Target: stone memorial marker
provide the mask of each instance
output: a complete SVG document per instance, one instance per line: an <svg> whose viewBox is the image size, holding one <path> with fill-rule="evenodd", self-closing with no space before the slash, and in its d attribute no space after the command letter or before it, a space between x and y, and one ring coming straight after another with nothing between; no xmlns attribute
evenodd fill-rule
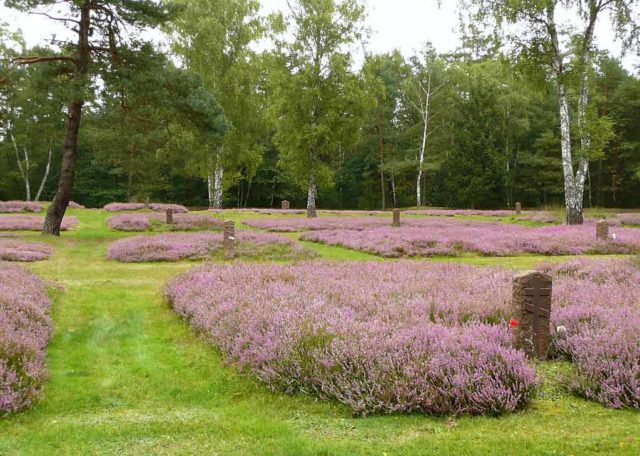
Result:
<svg viewBox="0 0 640 456"><path fill-rule="evenodd" d="M231 220L224 220L224 235L223 246L225 258L231 259L235 257L235 222Z"/></svg>
<svg viewBox="0 0 640 456"><path fill-rule="evenodd" d="M290 202L287 200L283 200L281 204L281 208L284 210L289 210L290 208Z"/></svg>
<svg viewBox="0 0 640 456"><path fill-rule="evenodd" d="M173 224L173 209L170 208L166 210L166 224Z"/></svg>
<svg viewBox="0 0 640 456"><path fill-rule="evenodd" d="M401 225L400 220L400 210L398 209L394 209L393 212L393 217L392 226L394 227L398 227Z"/></svg>
<svg viewBox="0 0 640 456"><path fill-rule="evenodd" d="M514 276L513 283L513 300L514 312L517 317L514 330L517 331L516 346L526 352L528 356L546 359L551 339L550 332L550 322L552 287L552 280L550 276L536 271L528 271Z"/></svg>
<svg viewBox="0 0 640 456"><path fill-rule="evenodd" d="M522 210L521 203L519 202L518 201L515 205L515 207L516 215L520 215Z"/></svg>
<svg viewBox="0 0 640 456"><path fill-rule="evenodd" d="M596 225L596 238L599 240L605 240L605 241L609 239L609 225L607 221L605 220L600 220Z"/></svg>

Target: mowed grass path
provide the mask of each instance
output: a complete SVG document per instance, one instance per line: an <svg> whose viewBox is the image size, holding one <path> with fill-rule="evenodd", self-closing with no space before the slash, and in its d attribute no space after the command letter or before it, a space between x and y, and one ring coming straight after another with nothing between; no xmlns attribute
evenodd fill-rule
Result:
<svg viewBox="0 0 640 456"><path fill-rule="evenodd" d="M179 319L162 299L161 291L165 280L192 267L194 263L130 265L106 261L105 252L109 242L123 235L107 231L103 211L71 211L82 220L80 229L51 241L57 249L54 259L29 266L36 273L60 286L53 292L55 333L48 350L50 377L43 399L30 410L0 420L0 454L203 454L236 455L338 455L473 454L640 454L640 413L633 411L614 411L574 397L559 386L556 376L568 366L547 364L540 370L547 378L540 397L524 413L495 418L436 418L417 415L352 418L347 408L302 395L291 397L271 392L257 381L224 364L219 354ZM322 259L371 260L371 256L333 247L317 246ZM519 259L465 259L477 263L502 263L526 268L542 260L538 256ZM39 241L36 234L26 236Z"/></svg>

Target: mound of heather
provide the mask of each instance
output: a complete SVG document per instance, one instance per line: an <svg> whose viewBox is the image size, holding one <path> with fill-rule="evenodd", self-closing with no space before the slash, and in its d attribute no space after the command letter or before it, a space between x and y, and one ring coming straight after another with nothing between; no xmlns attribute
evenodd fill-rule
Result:
<svg viewBox="0 0 640 456"><path fill-rule="evenodd" d="M108 259L124 262L134 262L200 260L223 255L223 237L222 233L204 232L193 233L167 233L148 236L135 236L118 240L110 245L108 249ZM266 259L294 259L307 258L314 256L312 252L299 246L295 241L270 233L241 231L236 233L236 252L239 257Z"/></svg>
<svg viewBox="0 0 640 456"><path fill-rule="evenodd" d="M10 213L33 212L41 212L43 208L41 204L37 202L25 201L0 201L0 213Z"/></svg>
<svg viewBox="0 0 640 456"><path fill-rule="evenodd" d="M14 239L0 239L0 260L7 261L30 262L45 260L51 256L53 252L52 248L48 245L43 243L27 242Z"/></svg>
<svg viewBox="0 0 640 456"><path fill-rule="evenodd" d="M45 363L45 349L52 331L52 326L48 315L50 304L43 282L29 272L14 266L0 262L0 415L20 410L32 404L41 391L47 375Z"/></svg>
<svg viewBox="0 0 640 456"><path fill-rule="evenodd" d="M159 212L164 212L168 209L172 209L176 213L186 213L189 211L185 206L174 204L152 203L148 205L144 203L110 203L105 205L103 209L110 212L141 211L139 210L150 209Z"/></svg>
<svg viewBox="0 0 640 456"><path fill-rule="evenodd" d="M0 231L41 231L44 223L44 216L18 215L0 215ZM74 227L78 224L77 218L69 216L63 218L61 230L68 230Z"/></svg>
<svg viewBox="0 0 640 456"><path fill-rule="evenodd" d="M608 240L596 240L594 225L529 227L520 225L456 220L450 219L408 220L403 226L397 228L386 226L369 228L358 231L351 229L327 229L303 234L300 239L344 247L387 257L406 257L442 255L453 256L466 252L490 256L510 256L528 253L549 255L606 254L633 254L640 253L640 230L629 228L617 228L611 229L616 236Z"/></svg>
<svg viewBox="0 0 640 456"><path fill-rule="evenodd" d="M165 293L175 310L210 339L240 369L250 371L272 388L288 393L307 392L322 398L341 401L359 415L378 413L473 414L499 414L523 408L531 398L536 384L535 376L523 353L512 348L510 331L501 319L508 310L511 274L504 270L475 268L461 265L428 265L409 262L359 264L347 263L303 263L295 265L206 265L175 278L166 286Z"/></svg>
<svg viewBox="0 0 640 456"><path fill-rule="evenodd" d="M223 226L223 220L208 215L196 214L188 214L178 213L173 216L173 224L169 225L166 224L166 215L162 214L121 214L110 217L107 221L109 227L114 230L132 232L149 231L155 228L163 228L178 231L189 231L220 230Z"/></svg>
<svg viewBox="0 0 640 456"><path fill-rule="evenodd" d="M612 408L640 408L640 270L637 263L631 260L617 261L578 260L573 262L546 266L546 272L554 276L554 304L557 310L553 313L552 322L554 327L563 326L566 332L555 338L555 347L559 354L576 364L576 372L572 385L576 392Z"/></svg>

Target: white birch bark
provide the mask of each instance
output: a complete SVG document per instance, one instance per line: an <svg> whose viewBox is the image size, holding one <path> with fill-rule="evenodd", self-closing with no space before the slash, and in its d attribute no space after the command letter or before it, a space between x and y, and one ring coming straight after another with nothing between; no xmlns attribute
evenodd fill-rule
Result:
<svg viewBox="0 0 640 456"><path fill-rule="evenodd" d="M316 210L316 206L317 186L315 177L312 173L309 178L308 192L307 203L307 215L309 218L313 218L317 216Z"/></svg>
<svg viewBox="0 0 640 456"><path fill-rule="evenodd" d="M589 70L591 62L591 48L593 40L597 15L605 5L589 1L589 21L584 33L581 53L579 57L581 64L581 88L578 106L578 124L581 143L581 154L577 168L574 174L571 146L569 107L567 92L564 82L564 64L556 27L554 14L555 4L548 7L546 20L545 24L550 37L553 56L553 71L557 82L561 135L561 147L565 194L565 201L567 213L565 221L569 224L583 224L583 205L585 184L589 166L589 161L588 157L591 140L586 123L586 119L589 97Z"/></svg>
<svg viewBox="0 0 640 456"><path fill-rule="evenodd" d="M421 186L423 175L423 167L425 159L427 140L429 134L430 102L431 98L434 93L431 86L431 75L429 74L427 82L427 87L425 88L422 82L418 82L420 92L417 104L410 100L409 101L420 114L423 126L423 129L421 145L419 150L417 171L418 173L416 181L416 196L417 206L422 206L423 202Z"/></svg>
<svg viewBox="0 0 640 456"><path fill-rule="evenodd" d="M48 158L44 174L37 192L35 199L36 202L40 200L41 195L44 188L50 172L52 157L52 150L50 145L48 153Z"/></svg>
<svg viewBox="0 0 640 456"><path fill-rule="evenodd" d="M25 160L25 166L23 166L20 156L19 149L12 130L10 125L9 134L11 139L15 154L17 163L20 173L22 179L25 187L25 191L26 201L31 201L31 195L29 179L29 159L28 152L26 147L23 148Z"/></svg>
<svg viewBox="0 0 640 456"><path fill-rule="evenodd" d="M223 176L224 172L222 160L223 151L223 147L219 147L217 152L216 157L215 167L213 179L213 207L217 209L222 209L223 185Z"/></svg>

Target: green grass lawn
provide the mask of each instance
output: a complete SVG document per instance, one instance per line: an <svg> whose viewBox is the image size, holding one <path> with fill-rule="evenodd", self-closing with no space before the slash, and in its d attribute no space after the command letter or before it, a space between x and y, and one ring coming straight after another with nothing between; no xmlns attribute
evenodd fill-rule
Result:
<svg viewBox="0 0 640 456"><path fill-rule="evenodd" d="M161 291L166 280L192 267L194 263L121 264L105 260L108 243L126 234L111 232L106 228L107 213L91 210L70 210L81 222L78 230L63 234L61 239L48 240L57 248L53 259L28 266L52 284L54 333L48 352L50 376L42 399L31 409L0 420L0 454L168 454L273 455L542 454L640 454L640 414L636 411L614 411L571 395L562 385L562 373L571 367L560 363L545 363L537 368L545 381L538 398L522 413L495 418L475 417L382 416L354 419L346 407L301 395L292 397L272 393L252 378L224 364L219 354L175 315L162 298ZM336 247L303 243L319 253L320 259L365 261L381 259L365 254ZM465 258L448 260L529 268L546 258L527 256L518 258ZM260 218L260 214L230 214L234 218ZM38 234L27 234L25 238L41 240Z"/></svg>

